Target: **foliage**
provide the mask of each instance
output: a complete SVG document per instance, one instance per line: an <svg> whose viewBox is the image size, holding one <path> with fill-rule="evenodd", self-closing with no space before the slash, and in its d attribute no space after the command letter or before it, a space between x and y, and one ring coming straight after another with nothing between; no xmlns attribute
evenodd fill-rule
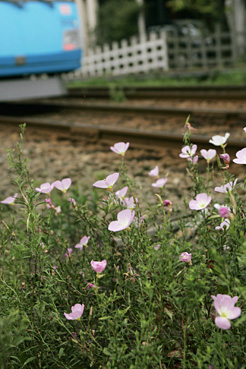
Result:
<svg viewBox="0 0 246 369"><path fill-rule="evenodd" d="M114 145L115 151L119 151L119 178L113 188L105 189L105 181L97 181L97 186L86 200L73 190L72 186L61 192L54 188L48 201L46 194L38 192L29 176L27 162L22 156L23 127L17 151L9 151L10 164L16 171L15 182L19 193L13 205L1 204L0 247L0 340L1 346L0 363L2 369L23 368L31 369L40 368L95 368L123 369L172 368L244 368L246 364L245 304L246 300L245 205L240 194L245 194L244 183L237 184L232 191L224 194L223 201L232 211L230 228L219 231L215 229L222 220L212 205L208 204L208 211L191 210L186 202L178 204L164 203L165 188L156 188L156 201L143 207L136 200L140 190L127 172L126 145ZM219 186L235 179L229 172L223 168L218 156L218 164L208 163L206 173L201 173L194 157L189 157L187 163L187 173L194 183L190 191L190 200L200 193L211 194L213 201L217 201L211 183L212 177L217 179ZM236 319L231 321L231 328L226 330L219 329L215 323L216 313L211 295L239 296L236 306L242 308L242 314ZM128 190L134 201L135 218L128 228L118 232L109 232L108 226L126 206L126 200L117 198L115 189L128 185ZM81 317L70 321L64 316L64 312L68 315L75 304L80 304ZM91 260L98 261L107 260L107 265L103 271L96 273L91 266ZM191 145L191 128L187 118L186 125L188 129L184 137L184 145ZM81 250L74 247L84 235L91 237ZM181 261L180 256L187 252L192 254L192 262ZM54 205L61 205L61 213ZM227 145L222 145L223 152ZM182 213L178 210L182 205Z"/></svg>
<svg viewBox="0 0 246 369"><path fill-rule="evenodd" d="M210 17L210 21L212 20L217 21L221 18L222 14L225 15L225 4L224 0L215 0L217 1L211 0L169 0L167 3L168 7L174 12L180 12L178 11L188 10L197 15L209 16Z"/></svg>
<svg viewBox="0 0 246 369"><path fill-rule="evenodd" d="M102 45L105 43L111 43L115 41L120 41L123 39L128 39L132 36L138 34L138 25L137 21L139 12L139 6L136 1L126 0L109 0L100 6L98 13L98 20L97 24L96 33L97 44Z"/></svg>
<svg viewBox="0 0 246 369"><path fill-rule="evenodd" d="M190 73L186 74L182 73L165 74L155 73L143 75L139 75L119 77L109 78L111 77L93 77L82 80L77 80L69 84L69 87L82 87L87 86L91 87L98 86L117 86L117 90L122 86L204 86L208 86L221 85L225 86L234 85L246 85L246 75L245 68L240 68L238 69L213 71L209 73L204 72L196 73Z"/></svg>

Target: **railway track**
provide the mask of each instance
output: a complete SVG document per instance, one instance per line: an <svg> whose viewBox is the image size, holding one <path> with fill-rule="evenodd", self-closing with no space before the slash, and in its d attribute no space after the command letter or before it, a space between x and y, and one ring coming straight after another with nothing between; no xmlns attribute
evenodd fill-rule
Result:
<svg viewBox="0 0 246 369"><path fill-rule="evenodd" d="M168 115L181 115L187 118L187 115L191 115L193 119L199 121L199 116L204 120L204 116L209 117L214 117L219 118L223 121L226 119L233 119L235 118L245 120L246 118L246 110L240 110L208 108L191 107L161 106L126 105L111 103L100 103L79 101L81 102L73 101L46 100L38 102L34 101L26 103L25 102L7 103L1 104L1 111L6 113L11 112L17 115L25 113L34 114L42 112L43 113L60 109L85 111L100 112L108 112L124 114L161 115L161 116Z"/></svg>
<svg viewBox="0 0 246 369"><path fill-rule="evenodd" d="M50 135L54 134L61 139L69 139L72 141L84 141L97 142L99 141L112 144L120 141L131 142L132 145L143 148L158 149L173 149L180 151L183 141L183 134L174 133L170 132L146 130L129 128L118 127L115 125L108 126L84 124L73 122L64 122L51 120L47 119L22 117L0 116L0 126L13 125L17 126L24 122L27 123L28 130L38 132L44 132L48 140ZM209 142L210 136L200 135L192 135L192 143L197 144L199 148L209 149L213 146ZM228 153L234 153L245 146L245 139L229 139Z"/></svg>
<svg viewBox="0 0 246 369"><path fill-rule="evenodd" d="M121 141L129 141L133 144L143 147L153 148L178 149L182 146L183 136L182 132L184 123L188 115L192 116L189 121L203 128L207 124L211 126L215 125L225 132L233 127L238 129L238 137L231 137L228 148L231 153L236 151L245 146L245 141L242 135L242 129L246 124L246 110L241 109L217 108L190 106L186 107L172 106L156 106L123 104L107 102L84 101L81 96L86 90L74 89L69 94L75 99L48 100L8 103L0 104L1 113L0 120L0 125L17 125L26 121L29 128L55 134L62 139L64 137L74 140L100 141L110 143ZM181 94L187 98L187 93L195 98L203 94L203 99L214 97L225 99L225 87L207 88L202 87L176 88L165 88L155 87L141 88L125 88L126 93L133 97L136 94L142 96L155 93L161 96L169 96L173 94L172 98ZM220 133L218 132L212 134L208 128L207 132L192 135L192 142L197 144L201 148L212 148L208 142L212 135ZM227 98L238 96L242 99L246 98L246 87L227 87ZM102 88L92 89L87 89L94 97L103 94L107 95L110 90ZM130 126L126 123L129 118L134 120L135 115L141 123ZM171 118L177 121L176 125L171 123L167 129L167 123ZM80 119L88 113L87 119ZM87 123L92 121L93 116L93 123ZM152 122L156 120L157 124Z"/></svg>
<svg viewBox="0 0 246 369"><path fill-rule="evenodd" d="M226 100L246 99L246 86L216 86L212 87L208 86L173 87L153 87L145 86L147 87L132 86L134 87L126 86L123 87L120 86L116 87L82 87L70 88L68 98L83 98L106 99L113 98L116 93L119 92L128 99L136 99L134 98L143 99L194 99L199 100L203 99Z"/></svg>

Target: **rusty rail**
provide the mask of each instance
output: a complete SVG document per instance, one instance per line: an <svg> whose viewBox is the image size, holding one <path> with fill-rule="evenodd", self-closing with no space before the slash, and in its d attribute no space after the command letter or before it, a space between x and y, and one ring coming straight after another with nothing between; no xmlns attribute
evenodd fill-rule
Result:
<svg viewBox="0 0 246 369"><path fill-rule="evenodd" d="M0 127L13 126L17 126L25 122L28 128L27 131L37 132L42 131L46 132L46 134L48 140L51 133L55 134L57 137L69 139L73 141L88 141L113 143L121 141L130 141L133 145L146 148L155 149L166 149L168 148L178 150L182 147L183 141L183 135L170 132L142 130L129 128L123 128L116 126L91 125L72 122L63 122L46 119L23 117L0 116ZM208 140L212 137L197 135L192 135L192 143L197 144L199 148L203 148L207 149L212 147ZM234 153L245 146L245 140L241 140L229 139L227 150L230 153Z"/></svg>

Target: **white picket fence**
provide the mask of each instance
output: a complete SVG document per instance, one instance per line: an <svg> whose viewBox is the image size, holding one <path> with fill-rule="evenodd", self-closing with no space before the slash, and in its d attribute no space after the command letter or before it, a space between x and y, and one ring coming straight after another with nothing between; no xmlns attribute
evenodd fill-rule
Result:
<svg viewBox="0 0 246 369"><path fill-rule="evenodd" d="M84 76L117 75L121 75L133 73L147 72L156 69L164 70L164 71L168 70L167 45L165 32L161 32L159 36L153 32L149 34L149 38L139 41L137 37L131 37L129 44L126 40L122 40L120 44L113 42L111 49L109 45L104 45L102 48L98 46L93 50L89 50L87 55L83 56L83 65L80 73Z"/></svg>
<svg viewBox="0 0 246 369"><path fill-rule="evenodd" d="M90 50L87 55L83 55L82 68L74 73L68 75L71 77L82 77L107 75L112 76L142 73L154 70L166 71L176 69L182 70L198 68L208 70L212 68L227 66L233 66L236 62L239 54L236 46L238 38L243 35L227 32L222 32L220 26L216 26L213 33L206 37L199 36L193 37L191 35L181 36L176 32L172 34L168 34L163 30L159 32L152 32L144 39L140 40L136 37L132 37L129 42L122 40L120 44L114 42L111 46L105 45L102 47L97 46L94 50ZM246 41L245 43L245 53L246 51Z"/></svg>

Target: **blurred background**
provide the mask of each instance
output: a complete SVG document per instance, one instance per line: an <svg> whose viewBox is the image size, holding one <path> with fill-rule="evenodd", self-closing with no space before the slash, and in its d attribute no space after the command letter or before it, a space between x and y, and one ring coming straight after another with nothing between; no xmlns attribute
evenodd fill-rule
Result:
<svg viewBox="0 0 246 369"><path fill-rule="evenodd" d="M246 45L245 40L246 18L246 0L116 0L78 0L78 6L82 21L84 55L82 71L83 75L101 75L106 73L116 75L140 72L158 69L169 70L175 69L200 68L205 69L232 66L245 60Z"/></svg>

